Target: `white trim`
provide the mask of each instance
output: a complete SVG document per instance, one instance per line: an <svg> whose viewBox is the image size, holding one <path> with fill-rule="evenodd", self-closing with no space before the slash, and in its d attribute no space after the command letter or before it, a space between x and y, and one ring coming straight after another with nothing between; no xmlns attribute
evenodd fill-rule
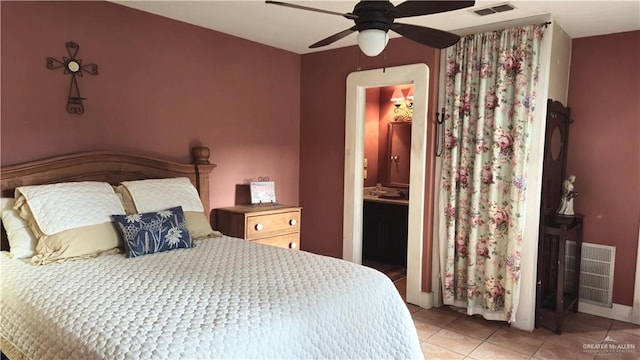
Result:
<svg viewBox="0 0 640 360"><path fill-rule="evenodd" d="M434 208L433 231L433 252L432 256L433 260L432 269L432 286L434 306L439 307L443 306L442 295L442 281L443 265L446 260L446 241L444 244L442 239L446 239L444 229L444 224L442 220L443 208L441 201L441 180L442 160L441 156L435 156L435 183L434 200L433 204ZM445 99L446 91L445 87L446 81L446 71L440 71L439 76L439 88L438 107L435 112L440 113L445 104ZM436 142L433 146L437 146L439 142L443 141L442 136L437 133L439 129L444 132L444 124L440 125L436 124ZM446 52L442 50L440 58L440 69L446 69ZM440 146L444 149L444 144L440 142Z"/></svg>
<svg viewBox="0 0 640 360"><path fill-rule="evenodd" d="M617 320L631 323L640 324L640 318L636 316L633 316L633 308L630 306L613 303L611 308L595 305L588 303L583 302L579 302L578 312L579 312Z"/></svg>
<svg viewBox="0 0 640 360"><path fill-rule="evenodd" d="M434 293L432 292L420 292L419 297L419 303L414 305L418 305L422 308L429 309L435 306L434 299Z"/></svg>
<svg viewBox="0 0 640 360"><path fill-rule="evenodd" d="M640 228L639 228L637 248L637 253L636 264L634 292L632 312L632 319L635 319L634 323L639 324L640 322Z"/></svg>
<svg viewBox="0 0 640 360"><path fill-rule="evenodd" d="M414 83L414 104L412 128L408 222L407 289L407 302L421 306L433 303L433 297L421 291L422 283L422 268L424 203L426 168L426 123L428 92L429 69L426 64L414 64L382 69L354 72L347 77L345 131L344 205L343 224L343 259L362 264L362 230L363 194L364 124L366 96L366 88Z"/></svg>
<svg viewBox="0 0 640 360"><path fill-rule="evenodd" d="M550 66L551 60L553 21L543 38L540 56L539 80L536 92L537 98L532 131L530 135L531 141L529 160L526 171L527 175L526 203L523 217L524 225L521 253L521 274L518 291L519 297L515 299L514 306L516 319L510 326L521 330L532 331L535 326L535 314L539 229L543 164L547 104L550 76L552 70Z"/></svg>

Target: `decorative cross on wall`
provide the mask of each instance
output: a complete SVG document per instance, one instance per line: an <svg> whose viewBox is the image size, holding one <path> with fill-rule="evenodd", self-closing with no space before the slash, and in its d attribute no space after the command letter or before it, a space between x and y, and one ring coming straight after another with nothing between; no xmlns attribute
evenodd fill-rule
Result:
<svg viewBox="0 0 640 360"><path fill-rule="evenodd" d="M94 64L90 64L82 65L82 59L77 59L76 56L79 50L79 45L73 41L69 41L65 45L69 55L69 58L63 56L63 61L60 61L51 57L47 57L47 69L54 70L64 66L64 74L71 74L71 80L68 97L67 107L67 111L72 114L82 114L84 110L83 102L86 98L81 97L78 86L76 75L83 76L83 71L95 76L98 75L98 65Z"/></svg>

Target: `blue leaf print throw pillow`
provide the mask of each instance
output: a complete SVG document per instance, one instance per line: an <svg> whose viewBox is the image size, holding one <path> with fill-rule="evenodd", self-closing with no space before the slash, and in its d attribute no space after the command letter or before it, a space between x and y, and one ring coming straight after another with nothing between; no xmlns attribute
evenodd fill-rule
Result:
<svg viewBox="0 0 640 360"><path fill-rule="evenodd" d="M169 209L156 212L126 215L111 215L114 221L118 230L124 241L126 257L134 257L181 248L191 248L195 246L188 230L182 207L178 206Z"/></svg>

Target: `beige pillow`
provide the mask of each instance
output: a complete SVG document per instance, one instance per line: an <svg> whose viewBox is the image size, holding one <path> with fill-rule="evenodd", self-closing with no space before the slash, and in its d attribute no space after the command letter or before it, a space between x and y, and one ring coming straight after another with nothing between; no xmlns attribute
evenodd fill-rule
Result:
<svg viewBox="0 0 640 360"><path fill-rule="evenodd" d="M190 234L193 239L200 239L212 237L218 237L223 235L220 232L213 230L211 226L204 213L204 212L185 211L184 214Z"/></svg>
<svg viewBox="0 0 640 360"><path fill-rule="evenodd" d="M115 191L121 200L126 214L136 214L138 213L131 195L125 186L121 185L116 187Z"/></svg>
<svg viewBox="0 0 640 360"><path fill-rule="evenodd" d="M51 235L47 235L43 233L35 220L27 202L24 196L19 196L14 207L18 212L20 217L24 219L37 239L37 244L35 247L35 253L30 262L35 265L41 265L56 262L60 262L71 259L94 257L106 252L111 253L122 251L117 248L123 248L123 244L112 222L75 228L62 231Z"/></svg>
<svg viewBox="0 0 640 360"><path fill-rule="evenodd" d="M125 214L123 207L111 186L105 183L91 182L78 182L22 187L16 189L17 196L14 207L20 217L25 220L36 238L35 254L31 259L32 264L44 264L78 258L93 257L108 251L115 252L123 245L111 219L111 214Z"/></svg>
<svg viewBox="0 0 640 360"><path fill-rule="evenodd" d="M192 211L183 211L189 232L190 236L194 239L199 239L223 236L220 232L213 230L204 212ZM126 214L135 214L139 213L132 197L126 186L121 185L116 188L116 192L121 198ZM181 206L177 204L173 206ZM156 211L163 210L164 209L159 209Z"/></svg>
<svg viewBox="0 0 640 360"><path fill-rule="evenodd" d="M53 235L42 235L39 239L36 248L37 254L31 258L30 262L35 265L41 265L56 262L60 262L72 259L76 259L94 257L106 253L117 253L123 245L113 223L104 223L66 230Z"/></svg>

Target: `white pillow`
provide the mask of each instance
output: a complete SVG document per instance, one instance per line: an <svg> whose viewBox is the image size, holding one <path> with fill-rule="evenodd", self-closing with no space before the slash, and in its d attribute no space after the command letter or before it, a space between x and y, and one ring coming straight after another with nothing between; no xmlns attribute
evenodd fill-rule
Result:
<svg viewBox="0 0 640 360"><path fill-rule="evenodd" d="M116 191L122 196L125 211L130 214L156 212L179 206L183 209L189 231L192 238L197 239L220 236L221 234L212 229L197 191L189 179L185 177L175 178L152 179L122 182Z"/></svg>
<svg viewBox="0 0 640 360"><path fill-rule="evenodd" d="M188 211L203 212L204 210L201 200L197 191L189 179L184 176L179 178L152 179L133 181L125 181L121 183L129 192L135 205L137 212L142 213L161 211L176 206L182 206L183 211Z"/></svg>
<svg viewBox="0 0 640 360"><path fill-rule="evenodd" d="M10 247L10 254L12 258L31 258L35 253L36 239L33 233L30 229L26 221L19 216L17 211L13 209L15 201L13 198L0 198L1 210L1 216L3 225L5 229Z"/></svg>
<svg viewBox="0 0 640 360"><path fill-rule="evenodd" d="M101 182L91 182L87 181L30 186L17 187L14 194L19 198L21 194L28 204L31 213L41 232L46 235L56 234L66 230L87 226L113 222L110 216L115 214L122 215L126 213L119 198L110 184ZM22 202L18 198L18 203Z"/></svg>

